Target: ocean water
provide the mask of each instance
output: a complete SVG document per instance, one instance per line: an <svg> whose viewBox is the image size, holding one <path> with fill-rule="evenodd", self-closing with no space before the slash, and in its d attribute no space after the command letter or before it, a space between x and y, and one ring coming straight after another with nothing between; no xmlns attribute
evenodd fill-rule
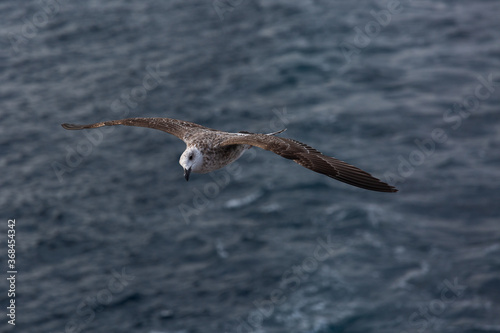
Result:
<svg viewBox="0 0 500 333"><path fill-rule="evenodd" d="M469 332L500 332L500 26L498 1L405 0L397 1L237 1L71 1L67 0L17 1L0 2L0 156L1 258L1 332L133 332L156 333L227 332ZM378 193L355 188L314 173L264 150L251 149L232 167L185 181L178 160L185 144L163 132L142 128L120 127L91 131L65 131L59 124L148 116L177 118L228 131L268 132L288 128L283 134L357 166L398 187L399 193ZM16 219L16 326L8 324L7 236L8 219Z"/></svg>

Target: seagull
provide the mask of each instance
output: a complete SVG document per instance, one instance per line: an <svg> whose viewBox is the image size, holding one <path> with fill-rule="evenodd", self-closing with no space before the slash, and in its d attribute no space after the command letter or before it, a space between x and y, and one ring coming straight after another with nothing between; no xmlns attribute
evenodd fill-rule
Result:
<svg viewBox="0 0 500 333"><path fill-rule="evenodd" d="M84 125L69 124L65 123L60 125L65 129L72 130L92 129L107 126L119 125L145 127L164 131L177 137L186 143L186 148L180 158L179 163L184 168L184 177L188 181L191 173L207 173L221 168L235 161L248 149L255 147L270 151L280 156L293 161L306 168L345 183L364 189L381 192L398 192L396 188L372 176L368 173L343 161L325 155L308 145L295 140L276 136L286 130L265 134L254 133L243 131L232 133L209 128L191 122L169 118L153 117L155 118L131 118L107 121Z"/></svg>

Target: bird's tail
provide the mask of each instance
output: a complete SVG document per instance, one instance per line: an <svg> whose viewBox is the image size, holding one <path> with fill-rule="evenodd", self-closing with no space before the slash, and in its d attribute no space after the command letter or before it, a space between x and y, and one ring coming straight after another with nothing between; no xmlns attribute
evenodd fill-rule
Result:
<svg viewBox="0 0 500 333"><path fill-rule="evenodd" d="M286 128L276 132L264 134L267 135L276 135L281 133L287 130ZM256 133L245 131L240 131L237 133L250 134L256 134Z"/></svg>
<svg viewBox="0 0 500 333"><path fill-rule="evenodd" d="M285 128L281 130L276 132L265 134L267 135L271 135L269 136L273 135L276 135L281 133L287 130L286 128Z"/></svg>

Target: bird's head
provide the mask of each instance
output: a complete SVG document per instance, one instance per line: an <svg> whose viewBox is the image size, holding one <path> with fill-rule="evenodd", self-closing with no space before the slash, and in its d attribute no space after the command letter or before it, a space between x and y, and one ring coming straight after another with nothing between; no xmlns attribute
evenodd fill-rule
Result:
<svg viewBox="0 0 500 333"><path fill-rule="evenodd" d="M183 153L180 158L179 163L184 169L184 176L186 180L189 180L190 172L199 172L202 170L203 160L203 156L201 152L195 147L188 147Z"/></svg>

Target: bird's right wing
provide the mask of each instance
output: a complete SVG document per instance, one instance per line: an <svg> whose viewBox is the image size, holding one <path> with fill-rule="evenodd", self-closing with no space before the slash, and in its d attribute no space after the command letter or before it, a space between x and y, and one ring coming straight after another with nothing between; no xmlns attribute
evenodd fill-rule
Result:
<svg viewBox="0 0 500 333"><path fill-rule="evenodd" d="M239 144L245 144L258 147L275 153L285 158L290 159L302 166L309 169L348 184L358 187L374 191L385 192L397 192L398 190L394 187L385 183L362 170L345 162L329 156L324 155L317 150L305 144L295 140L263 134L239 134L228 137L220 146Z"/></svg>
<svg viewBox="0 0 500 333"><path fill-rule="evenodd" d="M107 121L84 125L69 124L65 123L60 125L67 130L76 130L96 128L106 126L122 125L129 126L134 126L151 128L163 131L175 136L184 141L185 133L198 129L214 130L191 122L168 118L128 118L117 120Z"/></svg>

